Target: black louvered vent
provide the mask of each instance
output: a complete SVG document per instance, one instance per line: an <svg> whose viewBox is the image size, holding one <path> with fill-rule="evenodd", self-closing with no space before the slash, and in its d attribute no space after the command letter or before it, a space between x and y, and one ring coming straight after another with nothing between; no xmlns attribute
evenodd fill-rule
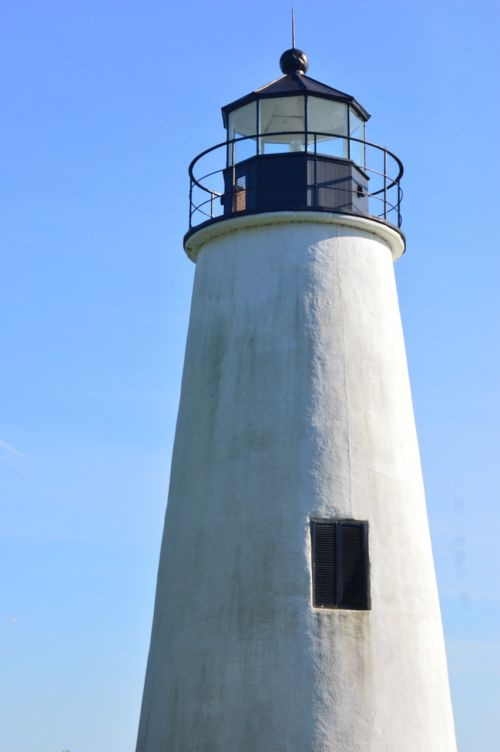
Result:
<svg viewBox="0 0 500 752"><path fill-rule="evenodd" d="M335 607L337 603L337 555L336 532L334 524L313 523L312 528L313 554L314 588L315 605L320 605L328 607Z"/></svg>
<svg viewBox="0 0 500 752"><path fill-rule="evenodd" d="M313 588L313 603L314 607L353 609L361 610L370 608L368 578L368 523L348 520L335 521L323 520L312 520L311 525Z"/></svg>

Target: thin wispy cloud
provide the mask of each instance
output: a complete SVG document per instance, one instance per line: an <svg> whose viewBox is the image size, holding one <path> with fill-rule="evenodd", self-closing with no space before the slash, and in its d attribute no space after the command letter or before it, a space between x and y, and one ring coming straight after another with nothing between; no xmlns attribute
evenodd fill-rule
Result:
<svg viewBox="0 0 500 752"><path fill-rule="evenodd" d="M0 461L5 461L10 458L11 459L25 459L26 455L25 454L8 443L0 439Z"/></svg>

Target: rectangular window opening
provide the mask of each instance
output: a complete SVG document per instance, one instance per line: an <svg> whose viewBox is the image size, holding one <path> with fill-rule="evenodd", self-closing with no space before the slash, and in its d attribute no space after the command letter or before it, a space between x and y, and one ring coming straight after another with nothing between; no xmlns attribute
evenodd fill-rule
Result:
<svg viewBox="0 0 500 752"><path fill-rule="evenodd" d="M313 603L314 608L365 610L370 609L369 585L368 531L368 523L351 520L311 520Z"/></svg>
<svg viewBox="0 0 500 752"><path fill-rule="evenodd" d="M246 177L247 176L243 175L236 178L233 191L233 212L245 211L246 207Z"/></svg>

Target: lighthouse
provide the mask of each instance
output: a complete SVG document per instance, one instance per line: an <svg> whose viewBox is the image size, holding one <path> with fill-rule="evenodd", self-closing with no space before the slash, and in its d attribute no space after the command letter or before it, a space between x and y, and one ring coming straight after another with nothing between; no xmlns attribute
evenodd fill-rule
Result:
<svg viewBox="0 0 500 752"><path fill-rule="evenodd" d="M394 274L394 262L404 253L405 241L401 228L401 160L388 150L370 142L365 132L369 112L352 96L308 77L308 57L294 46L280 57L282 76L221 109L227 138L196 157L190 165L190 211L184 249L196 268L151 638L136 752L456 752L442 628L411 395Z"/></svg>

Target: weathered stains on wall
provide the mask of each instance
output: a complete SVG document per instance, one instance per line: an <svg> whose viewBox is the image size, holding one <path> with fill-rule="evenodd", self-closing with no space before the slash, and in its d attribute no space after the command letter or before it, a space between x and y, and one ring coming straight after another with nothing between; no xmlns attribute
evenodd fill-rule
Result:
<svg viewBox="0 0 500 752"><path fill-rule="evenodd" d="M391 254L384 239L365 229L320 222L258 226L207 240L198 257L150 651L137 752L402 752L454 752L454 740L439 612ZM369 521L372 611L315 611L311 606L309 517L354 517Z"/></svg>

